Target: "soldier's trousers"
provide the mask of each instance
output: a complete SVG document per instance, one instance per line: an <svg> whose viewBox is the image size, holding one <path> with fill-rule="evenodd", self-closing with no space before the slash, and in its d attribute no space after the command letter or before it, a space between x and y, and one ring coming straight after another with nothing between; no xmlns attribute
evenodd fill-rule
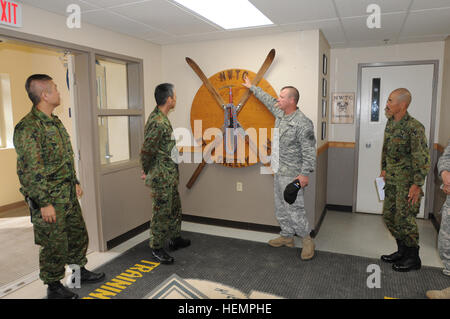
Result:
<svg viewBox="0 0 450 319"><path fill-rule="evenodd" d="M77 264L81 267L85 266L87 262L86 253L88 246L88 235L78 200L75 198L69 203L57 203L53 205L56 212L56 223L46 223L41 216L40 210L33 210L33 222L35 241L36 244L41 246L39 254L40 278L45 284L61 280L65 277L65 265Z"/></svg>
<svg viewBox="0 0 450 319"><path fill-rule="evenodd" d="M288 176L282 176L278 174L275 174L274 179L274 193L275 215L281 228L280 236L291 237L295 235L303 238L309 235L310 231L305 209L304 206L304 192L303 188L299 190L296 200L291 206L284 200L284 196L283 194L286 186L294 180L296 176L292 177Z"/></svg>
<svg viewBox="0 0 450 319"><path fill-rule="evenodd" d="M444 265L443 273L450 276L450 195L448 195L446 202L443 206L441 210L441 222L439 234L438 239L438 248L441 259Z"/></svg>
<svg viewBox="0 0 450 319"><path fill-rule="evenodd" d="M383 206L383 218L388 229L395 239L403 242L407 247L417 247L419 243L419 233L416 221L416 217L419 212L421 197L420 197L418 202L414 205L408 204L408 196L410 185L406 184L386 184L384 189L385 191L385 198Z"/></svg>
<svg viewBox="0 0 450 319"><path fill-rule="evenodd" d="M180 236L181 228L182 213L180 196L178 190L178 184L165 187L152 187L152 205L153 211L150 226L150 233L149 246L153 249L158 249L163 248L167 239L173 239Z"/></svg>

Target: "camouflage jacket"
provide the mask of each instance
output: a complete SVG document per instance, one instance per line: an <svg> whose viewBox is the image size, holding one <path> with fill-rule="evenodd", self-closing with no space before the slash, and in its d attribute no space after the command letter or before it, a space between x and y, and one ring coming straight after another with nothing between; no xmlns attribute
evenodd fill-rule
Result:
<svg viewBox="0 0 450 319"><path fill-rule="evenodd" d="M430 168L430 156L425 133L424 126L418 121L407 113L400 121L396 122L391 117L387 122L384 134L384 139L382 153L382 170L386 170L386 182L397 183L414 184L421 187L424 183L426 177Z"/></svg>
<svg viewBox="0 0 450 319"><path fill-rule="evenodd" d="M145 128L144 142L140 154L140 158L142 169L146 175L146 185L155 188L159 188L169 186L178 185L179 176L178 165L171 157L172 151L176 144L175 140L172 137L173 129L167 116L156 107L149 116Z"/></svg>
<svg viewBox="0 0 450 319"><path fill-rule="evenodd" d="M70 190L73 185L78 182L74 166L74 155L69 136L64 126L57 116L53 115L50 117L33 106L32 109L15 127L13 140L17 155L17 172L21 186L20 190L23 195L31 198L41 207L45 207L51 204L58 203L64 203L70 201Z"/></svg>
<svg viewBox="0 0 450 319"><path fill-rule="evenodd" d="M275 98L268 94L258 87L252 86L250 89L257 99L262 102L275 117L275 128L279 128L279 150L278 158L279 164L277 173L286 176L292 176L296 177L300 174L304 176L308 176L315 170L316 154L316 142L314 134L314 127L312 121L303 114L298 108L294 113L287 115L275 105L277 102ZM276 154L272 154L271 159L272 167L277 167L274 162L276 159Z"/></svg>

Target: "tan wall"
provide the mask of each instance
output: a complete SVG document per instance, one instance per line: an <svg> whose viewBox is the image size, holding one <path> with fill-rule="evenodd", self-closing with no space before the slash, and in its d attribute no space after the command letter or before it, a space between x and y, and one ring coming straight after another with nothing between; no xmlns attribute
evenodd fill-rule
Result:
<svg viewBox="0 0 450 319"><path fill-rule="evenodd" d="M439 136L438 143L445 148L450 138L450 125L447 123L450 123L450 37L448 37L445 42L444 60L441 68L443 69L442 92L441 106L440 119Z"/></svg>
<svg viewBox="0 0 450 319"><path fill-rule="evenodd" d="M15 126L31 109L32 104L28 97L24 87L26 79L32 74L37 73L44 73L50 75L54 80L61 95L61 104L54 112L63 122L70 135L72 132L72 124L68 111L70 100L69 92L66 83L66 72L62 62L59 58L63 54L50 51L33 48L7 43L0 43L0 67L1 73L6 73L10 75L11 91L11 95L13 114L13 125ZM23 197L19 191L20 186L18 178L16 174L16 154L14 149L0 149L0 176L2 176L0 186L0 207L23 200Z"/></svg>

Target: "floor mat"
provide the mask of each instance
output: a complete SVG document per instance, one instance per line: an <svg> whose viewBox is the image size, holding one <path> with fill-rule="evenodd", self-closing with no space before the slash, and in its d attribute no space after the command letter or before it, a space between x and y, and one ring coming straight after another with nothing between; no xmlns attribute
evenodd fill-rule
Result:
<svg viewBox="0 0 450 319"><path fill-rule="evenodd" d="M376 259L318 251L312 260L304 261L300 259L301 248L274 248L264 243L183 231L182 236L191 239L191 246L174 252L169 252L175 259L175 263L171 265L158 264L152 256L147 240L135 246L110 262L94 270L105 272L107 277L105 282L98 284L85 284L79 289L72 289L83 298L95 299L166 298L212 299L279 298L299 299L308 298L372 299L395 298L426 298L425 291L432 289L443 289L450 286L450 278L443 275L441 269L432 267L424 267L420 270L403 273L393 271L390 265Z"/></svg>

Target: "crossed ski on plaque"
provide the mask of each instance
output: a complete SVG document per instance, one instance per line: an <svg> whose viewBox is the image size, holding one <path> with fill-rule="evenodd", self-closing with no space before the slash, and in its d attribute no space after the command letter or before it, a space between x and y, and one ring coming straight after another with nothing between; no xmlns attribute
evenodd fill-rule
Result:
<svg viewBox="0 0 450 319"><path fill-rule="evenodd" d="M232 87L228 85L229 91L229 103L225 104L224 100L214 87L194 60L186 56L186 61L193 70L199 77L216 102L224 111L224 124L222 128L226 153L230 155L234 155L238 145L237 138L239 137L244 141L248 141L249 147L255 151L258 149L254 142L250 138L246 139L245 130L239 122L237 117L242 108L250 97L251 93L249 89L243 95L237 106L233 105ZM261 80L273 61L275 56L275 49L272 49L267 56L264 62L256 75L251 82L252 85L257 85ZM195 176L198 176L199 171L204 167L205 162L204 159L195 172ZM211 146L214 148L220 141L217 138Z"/></svg>

